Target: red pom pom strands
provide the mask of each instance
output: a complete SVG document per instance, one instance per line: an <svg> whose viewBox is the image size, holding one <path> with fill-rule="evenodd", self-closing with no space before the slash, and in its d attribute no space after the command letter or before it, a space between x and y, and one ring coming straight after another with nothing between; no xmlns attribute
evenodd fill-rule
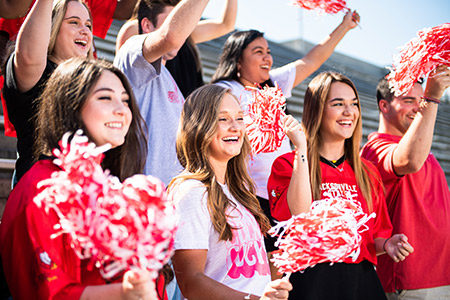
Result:
<svg viewBox="0 0 450 300"><path fill-rule="evenodd" d="M292 2L292 4L308 10L317 10L319 13L334 14L338 13L340 11L348 11L349 9L347 6L346 2L343 0L299 0Z"/></svg>
<svg viewBox="0 0 450 300"><path fill-rule="evenodd" d="M66 133L60 143L61 151L55 149L54 154L57 158L54 162L61 167L61 171L53 173L51 178L40 182L38 186L40 192L33 200L39 207L44 206L47 212L54 210L61 221L54 227L58 232L51 237L66 233L72 237L71 246L80 259L89 259L99 268L104 278L110 278L122 271L133 268L148 269L156 279L159 270L169 259L173 251L173 237L175 230L175 217L173 203L167 199L163 183L158 179L150 176L138 175L133 176L120 183L118 179L102 169L100 165L103 154L109 147L96 147L77 131L69 145L68 140L70 135Z"/></svg>
<svg viewBox="0 0 450 300"><path fill-rule="evenodd" d="M250 103L248 112L246 112L244 119L248 136L250 141L253 154L272 152L280 147L285 136L282 126L281 120L285 116L284 109L286 104L286 100L281 90L275 82L275 87L264 87L263 89L251 88L247 87L247 89L252 91L252 99Z"/></svg>
<svg viewBox="0 0 450 300"><path fill-rule="evenodd" d="M450 23L445 23L441 25L431 28L426 28L418 32L416 37L412 39L402 47L401 51L395 58L391 73L387 77L392 91L397 97L406 93L413 87L415 82L429 74L433 69L442 64L450 65Z"/></svg>
<svg viewBox="0 0 450 300"><path fill-rule="evenodd" d="M330 198L324 200L314 201L309 212L297 215L286 221L279 223L268 232L272 235L279 235L276 245L280 248L273 253L273 262L280 272L287 273L302 271L319 263L330 262L330 263L341 262L350 255L355 261L359 254L359 248L361 244L361 237L360 233L366 230L365 224L370 218L375 217L375 212L368 216L364 213L359 203L351 198L355 197L350 194L343 198L339 196L334 196L329 193L326 196Z"/></svg>

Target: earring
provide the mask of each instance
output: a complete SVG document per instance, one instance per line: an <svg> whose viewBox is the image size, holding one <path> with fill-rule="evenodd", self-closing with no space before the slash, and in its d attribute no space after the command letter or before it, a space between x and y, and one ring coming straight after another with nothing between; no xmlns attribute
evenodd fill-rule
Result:
<svg viewBox="0 0 450 300"><path fill-rule="evenodd" d="M238 71L237 73L237 77L240 78L241 76L240 72Z"/></svg>

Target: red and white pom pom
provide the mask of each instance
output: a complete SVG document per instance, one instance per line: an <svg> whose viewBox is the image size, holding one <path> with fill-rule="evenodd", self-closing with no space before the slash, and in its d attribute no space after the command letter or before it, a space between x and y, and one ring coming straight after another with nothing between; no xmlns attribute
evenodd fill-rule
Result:
<svg viewBox="0 0 450 300"><path fill-rule="evenodd" d="M98 267L105 278L110 278L122 271L132 268L148 269L156 279L159 270L169 259L173 251L173 237L175 230L175 216L172 201L168 201L163 183L158 179L150 176L136 175L125 180L123 184L115 177L103 171L100 165L103 154L109 147L98 147L88 142L87 138L77 133L68 144L69 133L65 135L60 145L62 151L54 150L55 162L62 170L52 174L51 178L41 181L38 186L40 190L34 200L37 205L45 207L46 211L54 210L61 221L54 227L58 232L54 235L69 234L72 241L71 246L81 259L90 259Z"/></svg>
<svg viewBox="0 0 450 300"><path fill-rule="evenodd" d="M354 195L348 194L346 198L334 196L330 193L327 195L329 199L314 201L309 212L297 215L286 221L279 223L268 232L272 235L278 235L279 237L276 243L279 249L273 252L273 256L272 260L281 273L302 271L317 264L327 262L333 263L337 262L341 262L348 257L352 257L355 261L359 254L359 248L361 244L361 237L360 233L366 230L365 224L370 218L375 217L375 212L368 216L364 213L359 202L352 199Z"/></svg>
<svg viewBox="0 0 450 300"><path fill-rule="evenodd" d="M450 23L445 23L441 25L431 28L426 28L418 32L416 37L412 39L403 46L401 51L395 58L391 73L387 77L392 92L397 96L408 93L412 88L415 82L429 74L433 69L442 64L450 65Z"/></svg>
<svg viewBox="0 0 450 300"><path fill-rule="evenodd" d="M285 115L284 110L286 100L281 90L275 82L275 87L264 87L263 89L247 88L252 91L252 98L250 103L248 112L245 113L244 119L246 126L247 134L249 138L253 154L273 152L280 147L285 136L282 125L282 119Z"/></svg>
<svg viewBox="0 0 450 300"><path fill-rule="evenodd" d="M346 1L342 0L297 0L292 2L292 5L296 5L302 8L309 10L316 10L320 13L333 14L335 14L341 11L348 11L349 9L347 6Z"/></svg>

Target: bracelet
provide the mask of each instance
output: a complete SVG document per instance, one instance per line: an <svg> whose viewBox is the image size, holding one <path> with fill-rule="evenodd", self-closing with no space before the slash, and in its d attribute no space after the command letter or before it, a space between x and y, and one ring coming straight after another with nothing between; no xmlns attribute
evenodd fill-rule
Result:
<svg viewBox="0 0 450 300"><path fill-rule="evenodd" d="M251 299L251 295L253 294L249 293L248 295L244 296L244 299L246 300L250 300Z"/></svg>
<svg viewBox="0 0 450 300"><path fill-rule="evenodd" d="M387 238L389 239L386 239L383 245L383 251L386 252L387 252L385 248L386 242L391 238Z"/></svg>
<svg viewBox="0 0 450 300"><path fill-rule="evenodd" d="M441 101L438 99L437 99L430 97L426 96L422 96L421 98L426 101L429 102L434 102L432 103L440 104Z"/></svg>

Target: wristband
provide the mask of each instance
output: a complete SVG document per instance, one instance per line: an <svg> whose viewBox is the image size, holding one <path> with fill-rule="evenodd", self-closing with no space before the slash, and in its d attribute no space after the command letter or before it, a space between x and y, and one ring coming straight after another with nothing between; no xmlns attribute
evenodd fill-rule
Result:
<svg viewBox="0 0 450 300"><path fill-rule="evenodd" d="M387 252L385 248L386 242L391 238L387 238L389 239L386 239L383 245L383 251L386 252Z"/></svg>
<svg viewBox="0 0 450 300"><path fill-rule="evenodd" d="M438 104L440 104L440 100L438 99L436 99L431 97L425 96L420 97L424 100L428 102L432 102Z"/></svg>
<svg viewBox="0 0 450 300"><path fill-rule="evenodd" d="M253 294L249 293L248 295L244 296L244 299L246 300L250 300L251 299L251 295Z"/></svg>

